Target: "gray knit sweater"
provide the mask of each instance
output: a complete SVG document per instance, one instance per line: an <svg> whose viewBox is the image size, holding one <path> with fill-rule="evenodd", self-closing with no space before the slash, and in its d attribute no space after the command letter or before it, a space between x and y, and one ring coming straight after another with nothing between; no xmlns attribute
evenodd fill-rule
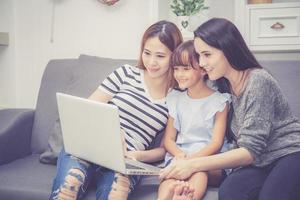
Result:
<svg viewBox="0 0 300 200"><path fill-rule="evenodd" d="M234 112L231 127L236 138L235 147L244 147L251 153L254 159L253 166L265 166L271 163L281 157L294 152L300 151L300 124L297 118L293 116L286 98L283 94L277 82L268 72L263 69L255 69L250 72L247 84L241 95L237 97L234 95L232 100Z"/></svg>

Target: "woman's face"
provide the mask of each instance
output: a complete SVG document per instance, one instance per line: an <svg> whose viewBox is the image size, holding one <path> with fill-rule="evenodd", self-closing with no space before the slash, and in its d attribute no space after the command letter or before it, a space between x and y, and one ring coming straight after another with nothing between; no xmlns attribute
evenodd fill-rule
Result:
<svg viewBox="0 0 300 200"><path fill-rule="evenodd" d="M200 55L199 63L201 67L203 67L206 71L210 80L216 80L222 77L226 77L227 74L229 69L232 68L222 51L209 45L206 43L201 39L197 37L194 40L194 44L196 52Z"/></svg>
<svg viewBox="0 0 300 200"><path fill-rule="evenodd" d="M153 78L158 78L167 75L167 73L169 69L169 65L170 57L172 52L168 49L169 48L162 43L161 43L158 37L153 37L148 39L145 43L144 48L142 54L142 59L149 76Z"/></svg>

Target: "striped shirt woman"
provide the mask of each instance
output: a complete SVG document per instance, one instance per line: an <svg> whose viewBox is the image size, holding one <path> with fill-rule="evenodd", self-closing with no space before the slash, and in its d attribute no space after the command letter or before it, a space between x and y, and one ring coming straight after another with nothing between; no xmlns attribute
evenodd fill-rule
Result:
<svg viewBox="0 0 300 200"><path fill-rule="evenodd" d="M119 108L121 126L125 133L125 138L128 150L145 150L150 145L152 141L159 132L163 130L167 121L168 113L165 101L165 98L158 100L153 100L147 91L147 88L144 82L144 70L129 65L125 65L117 69L106 78L98 88L112 96L113 96L109 103L115 105Z"/></svg>

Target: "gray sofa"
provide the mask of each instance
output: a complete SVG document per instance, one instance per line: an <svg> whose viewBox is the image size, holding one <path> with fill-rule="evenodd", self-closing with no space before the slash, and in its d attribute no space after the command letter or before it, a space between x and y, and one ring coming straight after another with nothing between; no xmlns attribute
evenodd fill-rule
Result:
<svg viewBox="0 0 300 200"><path fill-rule="evenodd" d="M122 60L94 57L85 55L81 55L78 59L65 59L51 60L48 64L43 75L39 92L36 108L35 110L27 109L8 109L0 110L0 199L7 200L44 200L48 199L50 193L52 182L56 169L54 165L43 164L39 162L39 155L47 149L49 136L58 117L55 95L56 92L62 92L84 97L88 97L96 88L107 75L117 67L125 63L134 64L134 60ZM271 72L279 81L288 98L295 115L300 117L300 94L297 88L300 86L300 61L270 61L261 63L268 68ZM154 177L144 177L133 195L130 199L137 200L152 200L156 198L158 180ZM214 200L218 199L217 192L217 188L209 188L204 200ZM95 199L95 189L92 187L85 199Z"/></svg>

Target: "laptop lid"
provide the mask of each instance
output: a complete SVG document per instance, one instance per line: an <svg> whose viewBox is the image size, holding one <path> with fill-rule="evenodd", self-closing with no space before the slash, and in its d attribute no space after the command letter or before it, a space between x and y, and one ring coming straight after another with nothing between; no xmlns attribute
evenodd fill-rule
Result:
<svg viewBox="0 0 300 200"><path fill-rule="evenodd" d="M119 112L117 107L106 103L102 103L82 98L61 93L57 93L57 97L58 109L61 123L64 146L66 152L83 159L125 174L126 173L125 162L120 130Z"/></svg>

